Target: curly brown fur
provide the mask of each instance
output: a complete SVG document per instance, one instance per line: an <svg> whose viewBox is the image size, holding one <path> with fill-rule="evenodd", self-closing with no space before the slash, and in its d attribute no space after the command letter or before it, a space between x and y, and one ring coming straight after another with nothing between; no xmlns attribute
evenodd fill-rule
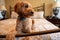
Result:
<svg viewBox="0 0 60 40"><path fill-rule="evenodd" d="M34 23L34 20L33 20L29 17L33 16L34 12L33 13L33 9L30 3L23 1L25 2L20 2L16 3L15 8L14 6L15 10L15 11L18 15L16 28L17 34L24 34L34 32L34 28L32 27ZM6 39L7 40L15 40L15 33L13 32L9 32L11 33L7 34ZM39 39L40 40L41 39L39 35L39 37L36 36L32 37L26 37L22 39L25 40L35 40L31 38L37 38L37 40Z"/></svg>
<svg viewBox="0 0 60 40"><path fill-rule="evenodd" d="M25 32L28 31L28 32L31 32L32 23L31 24L29 23L31 20L30 16L33 16L33 13L34 13L31 4L25 1L24 2L19 2L15 5L15 11L18 14L17 25L16 29L18 31L20 30L22 32L22 31L25 31ZM21 27L19 26L18 25L22 25ZM20 30L22 26L22 30ZM29 30L27 30L27 27ZM21 23L21 24L20 23ZM28 26L27 26L28 25ZM24 27L23 26L24 26ZM20 29L19 28L20 28Z"/></svg>
<svg viewBox="0 0 60 40"><path fill-rule="evenodd" d="M33 16L33 10L31 4L25 1L24 2L18 2L18 3L17 2L14 8L15 8L15 11L18 14L18 18L17 18L17 25L16 25L16 30L19 34L23 34L24 32L26 32L26 27L23 27L22 28L18 26L18 25L22 25L24 23L24 26L27 26L28 25L28 26L30 26L31 24L28 24L29 22L28 21L31 21L31 19L29 19L30 18L30 16ZM15 30L7 34L7 36L6 36L6 40L15 40L15 35L17 35L15 34L16 32L14 32ZM32 32L31 29L32 26L31 27L27 27L27 29L29 28L29 30L27 30L27 34L28 32ZM20 20L20 18L27 18L26 21L22 21L22 20ZM20 30L21 28L22 30ZM20 24L20 23L22 23ZM24 31L22 32L22 31ZM27 23L28 22L28 23ZM27 25L26 24L27 24ZM19 31L20 31L20 32ZM29 39L29 38L28 38Z"/></svg>
<svg viewBox="0 0 60 40"><path fill-rule="evenodd" d="M15 40L16 30L12 30L11 32L6 35L6 40Z"/></svg>

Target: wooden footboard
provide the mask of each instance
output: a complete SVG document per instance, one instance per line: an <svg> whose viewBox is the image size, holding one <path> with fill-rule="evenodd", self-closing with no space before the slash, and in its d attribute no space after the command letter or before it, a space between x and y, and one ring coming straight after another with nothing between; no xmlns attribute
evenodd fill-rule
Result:
<svg viewBox="0 0 60 40"><path fill-rule="evenodd" d="M23 35L17 34L16 37L23 37L30 36L41 35L48 34L60 32L60 29L52 29L52 30L40 31L40 32L28 33ZM0 38L5 38L7 36L5 35L0 35Z"/></svg>

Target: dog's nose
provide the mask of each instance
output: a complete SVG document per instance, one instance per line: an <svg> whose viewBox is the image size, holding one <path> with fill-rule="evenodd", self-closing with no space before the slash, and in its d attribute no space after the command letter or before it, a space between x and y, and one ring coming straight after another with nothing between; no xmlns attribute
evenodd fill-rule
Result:
<svg viewBox="0 0 60 40"><path fill-rule="evenodd" d="M31 14L35 13L31 11Z"/></svg>

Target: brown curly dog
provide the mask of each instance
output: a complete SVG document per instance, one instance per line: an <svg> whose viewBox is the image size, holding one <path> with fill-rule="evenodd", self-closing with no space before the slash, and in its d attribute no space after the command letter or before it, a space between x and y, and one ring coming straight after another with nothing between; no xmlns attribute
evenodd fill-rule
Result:
<svg viewBox="0 0 60 40"><path fill-rule="evenodd" d="M34 20L33 20L29 17L33 16L34 12L32 7L31 4L25 1L21 2L16 3L15 8L14 6L15 10L15 11L18 15L16 28L17 34L21 34L19 35L23 34L30 33L34 32L33 23L34 25ZM32 36L30 37L31 36L27 37L19 38L19 40L41 40L41 37L39 36ZM7 34L6 39L7 40L15 40L15 33L13 32L9 33L11 34Z"/></svg>

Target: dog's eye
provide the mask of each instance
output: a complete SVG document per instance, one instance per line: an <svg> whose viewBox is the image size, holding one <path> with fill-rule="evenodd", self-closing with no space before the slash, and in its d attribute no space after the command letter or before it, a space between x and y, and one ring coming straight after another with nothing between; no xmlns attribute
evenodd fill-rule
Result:
<svg viewBox="0 0 60 40"><path fill-rule="evenodd" d="M25 5L25 8L28 8L28 5Z"/></svg>

